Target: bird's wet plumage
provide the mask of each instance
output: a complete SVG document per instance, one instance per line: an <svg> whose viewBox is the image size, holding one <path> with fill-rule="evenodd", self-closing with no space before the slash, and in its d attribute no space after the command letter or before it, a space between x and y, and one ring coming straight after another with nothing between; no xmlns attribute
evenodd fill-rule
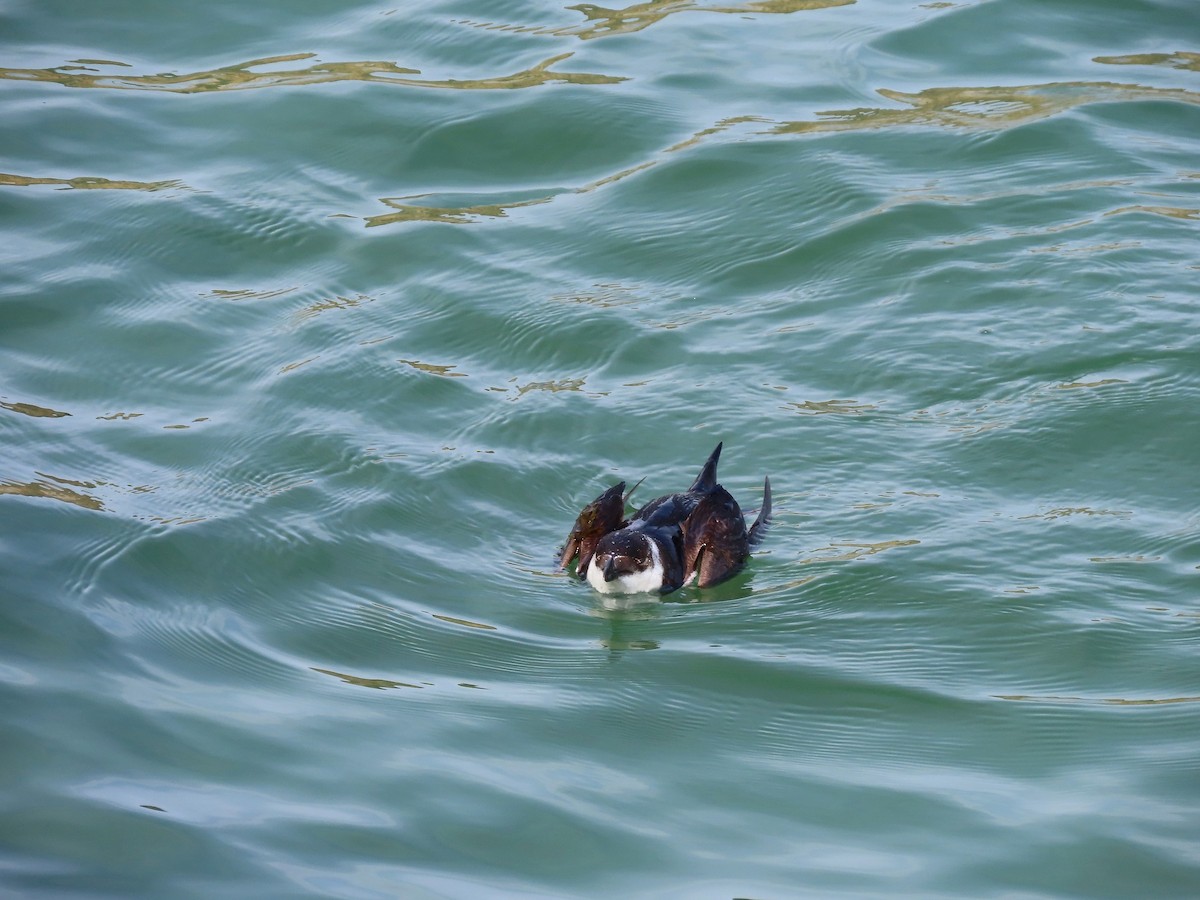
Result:
<svg viewBox="0 0 1200 900"><path fill-rule="evenodd" d="M723 444L718 444L687 491L656 497L626 519L624 481L608 489L581 511L562 551L559 565L565 569L577 558L576 574L605 593L671 592L695 579L697 587L708 588L734 575L743 566L752 549L760 543L771 517L770 479L764 480L763 504L753 525L748 528L736 499L717 481L716 470Z"/></svg>

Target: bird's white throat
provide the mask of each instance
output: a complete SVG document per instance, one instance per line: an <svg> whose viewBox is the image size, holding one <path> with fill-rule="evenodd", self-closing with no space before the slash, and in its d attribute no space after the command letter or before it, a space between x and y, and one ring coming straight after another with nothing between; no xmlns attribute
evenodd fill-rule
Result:
<svg viewBox="0 0 1200 900"><path fill-rule="evenodd" d="M664 571L658 546L654 541L646 537L651 553L651 564L647 569L619 576L611 581L605 581L604 576L594 557L589 563L586 574L587 580L596 591L609 594L628 594L658 592L662 589Z"/></svg>

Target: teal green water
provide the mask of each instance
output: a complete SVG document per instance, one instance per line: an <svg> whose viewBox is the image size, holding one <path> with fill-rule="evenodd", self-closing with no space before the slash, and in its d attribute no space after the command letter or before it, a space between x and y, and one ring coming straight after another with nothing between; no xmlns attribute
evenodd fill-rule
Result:
<svg viewBox="0 0 1200 900"><path fill-rule="evenodd" d="M1192 898L1200 895L1200 240L1200 21L1191 2L650 2L618 10L544 2L79 4L14 0L0 7L0 887L9 897ZM770 474L778 515L765 547L735 580L658 603L609 604L553 567L578 509L615 480L646 478L643 497L685 487L717 440L725 441L721 480L751 510Z"/></svg>

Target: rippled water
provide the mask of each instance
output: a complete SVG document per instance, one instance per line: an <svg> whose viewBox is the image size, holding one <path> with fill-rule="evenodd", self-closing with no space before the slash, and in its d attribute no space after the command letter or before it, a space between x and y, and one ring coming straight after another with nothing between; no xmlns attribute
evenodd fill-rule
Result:
<svg viewBox="0 0 1200 900"><path fill-rule="evenodd" d="M649 2L619 9L546 3L79 5L15 0L0 7L0 231L0 729L0 890L13 897L1200 897L1200 490L1200 341L1196 296L1200 210L1200 20L1190 3ZM646 477L645 495L683 488L719 439L723 482L751 510L770 474L778 516L763 552L732 582L658 602L611 605L554 569L554 556L578 509L613 481Z"/></svg>

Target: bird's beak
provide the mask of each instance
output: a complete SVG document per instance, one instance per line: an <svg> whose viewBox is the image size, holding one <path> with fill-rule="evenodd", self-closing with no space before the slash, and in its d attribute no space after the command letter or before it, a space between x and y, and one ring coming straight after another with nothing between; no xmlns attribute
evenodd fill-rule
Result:
<svg viewBox="0 0 1200 900"><path fill-rule="evenodd" d="M605 581L610 582L618 576L614 557L610 557L605 560L602 569L602 573Z"/></svg>

